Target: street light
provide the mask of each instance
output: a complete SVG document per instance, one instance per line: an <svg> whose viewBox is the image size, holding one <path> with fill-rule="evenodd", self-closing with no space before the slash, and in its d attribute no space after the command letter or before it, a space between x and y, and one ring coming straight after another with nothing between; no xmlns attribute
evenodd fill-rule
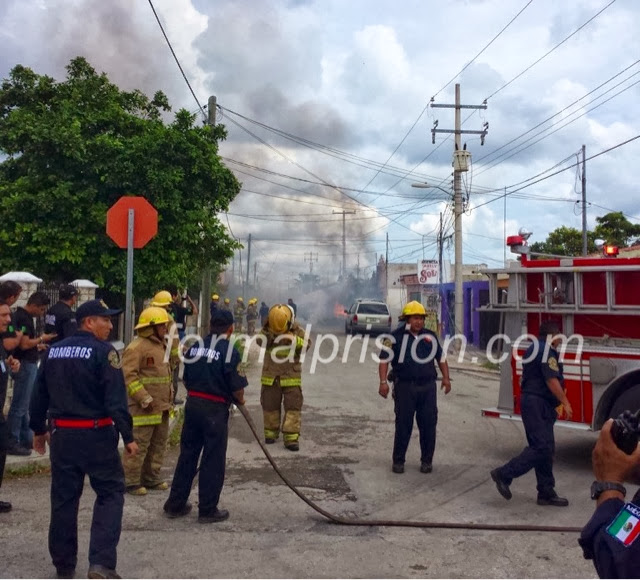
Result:
<svg viewBox="0 0 640 580"><path fill-rule="evenodd" d="M430 189L434 188L443 191L447 196L451 197L451 191L447 191L447 190L437 185L432 185L425 182L426 183L413 183L412 182L411 187L415 188Z"/></svg>

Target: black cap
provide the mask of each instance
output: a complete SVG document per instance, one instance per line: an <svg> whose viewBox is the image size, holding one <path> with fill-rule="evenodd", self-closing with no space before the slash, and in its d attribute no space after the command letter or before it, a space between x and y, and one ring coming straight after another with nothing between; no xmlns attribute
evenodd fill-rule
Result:
<svg viewBox="0 0 640 580"><path fill-rule="evenodd" d="M76 319L79 321L87 317L94 316L99 316L106 317L119 314L123 311L119 309L111 309L101 300L90 300L81 305L76 312Z"/></svg>
<svg viewBox="0 0 640 580"><path fill-rule="evenodd" d="M59 289L59 298L63 300L68 300L79 294L78 289L74 286L70 284L62 284Z"/></svg>
<svg viewBox="0 0 640 580"><path fill-rule="evenodd" d="M233 315L230 311L217 309L211 319L210 324L211 332L225 331L233 324L234 320Z"/></svg>

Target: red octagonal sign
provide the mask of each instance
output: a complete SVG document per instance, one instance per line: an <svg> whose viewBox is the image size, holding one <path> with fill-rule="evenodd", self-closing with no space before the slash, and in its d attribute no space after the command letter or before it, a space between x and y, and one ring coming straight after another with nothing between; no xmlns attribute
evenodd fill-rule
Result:
<svg viewBox="0 0 640 580"><path fill-rule="evenodd" d="M133 247L137 249L144 247L157 233L158 225L158 211L142 196L122 196L107 212L106 233L121 248L127 248L128 234L128 217L129 209L134 209L134 224Z"/></svg>

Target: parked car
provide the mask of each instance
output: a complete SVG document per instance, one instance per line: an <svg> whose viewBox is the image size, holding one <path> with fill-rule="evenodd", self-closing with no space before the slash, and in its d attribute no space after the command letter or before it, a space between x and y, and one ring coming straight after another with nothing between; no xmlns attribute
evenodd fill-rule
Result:
<svg viewBox="0 0 640 580"><path fill-rule="evenodd" d="M345 322L345 334L372 333L387 333L391 332L392 320L387 304L383 301L370 299L357 299L349 309L345 311L347 316Z"/></svg>

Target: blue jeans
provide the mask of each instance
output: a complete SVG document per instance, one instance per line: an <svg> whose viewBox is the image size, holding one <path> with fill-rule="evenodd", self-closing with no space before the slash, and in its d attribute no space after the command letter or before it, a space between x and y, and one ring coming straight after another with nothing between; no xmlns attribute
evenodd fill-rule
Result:
<svg viewBox="0 0 640 580"><path fill-rule="evenodd" d="M28 448L32 448L33 434L29 427L29 408L38 367L36 363L21 361L20 369L14 377L14 385L12 402L8 413L7 420L11 442Z"/></svg>

